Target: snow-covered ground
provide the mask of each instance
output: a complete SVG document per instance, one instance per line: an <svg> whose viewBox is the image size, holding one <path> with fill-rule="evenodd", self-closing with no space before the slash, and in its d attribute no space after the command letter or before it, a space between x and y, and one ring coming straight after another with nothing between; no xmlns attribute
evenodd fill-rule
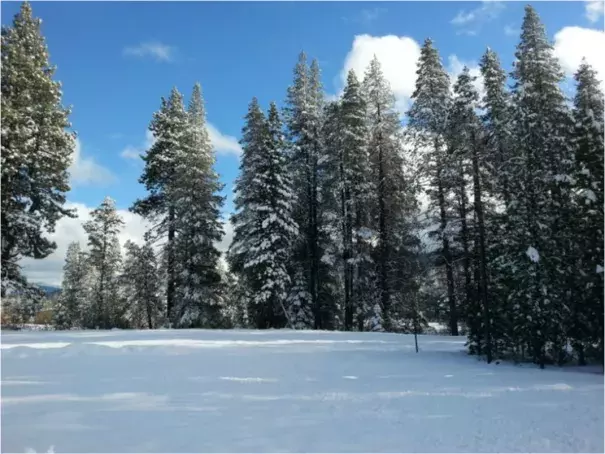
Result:
<svg viewBox="0 0 605 454"><path fill-rule="evenodd" d="M603 375L588 370L524 367L507 364L488 365L463 353L465 339L440 336L420 336L420 354L414 351L413 336L387 334L274 331L119 331L2 333L2 452L193 452L560 452L603 452Z"/></svg>

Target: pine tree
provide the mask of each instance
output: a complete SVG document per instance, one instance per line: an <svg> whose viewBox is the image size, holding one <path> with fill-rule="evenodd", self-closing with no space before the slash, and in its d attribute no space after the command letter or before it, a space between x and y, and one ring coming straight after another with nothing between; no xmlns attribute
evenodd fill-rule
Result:
<svg viewBox="0 0 605 454"><path fill-rule="evenodd" d="M509 234L513 241L508 262L516 268L513 277L517 286L510 298L516 301L515 311L523 317L516 325L518 336L526 342L535 361L544 367L547 357L547 343L551 343L552 355L559 363L563 359L565 338L563 320L566 316L570 295L566 289L574 272L570 267L569 209L571 164L570 147L570 119L564 96L559 85L564 77L538 15L532 6L526 6L520 42L517 47L515 67L512 76L515 82L513 89L514 113L514 158L508 167L513 175L511 222L516 228Z"/></svg>
<svg viewBox="0 0 605 454"><path fill-rule="evenodd" d="M175 148L174 162L176 178L168 184L167 197L175 213L174 267L176 272L175 293L178 297L172 319L180 326L195 326L218 327L222 324L221 315L224 302L224 292L218 267L218 261L221 254L216 247L216 243L220 242L224 233L219 213L225 198L219 194L223 187L214 169L215 155L206 126L206 116L200 85L196 83L187 111L175 112L177 118L184 116L187 128L181 137L177 138L178 144Z"/></svg>
<svg viewBox="0 0 605 454"><path fill-rule="evenodd" d="M40 260L55 251L56 245L44 235L53 232L56 222L63 216L74 216L73 212L64 207L69 186L67 170L70 164L75 145L74 135L65 130L71 126L68 119L70 111L61 105L61 84L52 79L56 68L49 63L48 50L40 29L41 20L33 17L31 6L28 2L24 2L11 27L3 27L2 32L1 120L2 124L1 143L1 222L2 238L1 253L2 297L10 290L22 291L28 285L17 262L25 256Z"/></svg>
<svg viewBox="0 0 605 454"><path fill-rule="evenodd" d="M91 295L89 259L87 254L81 250L79 242L71 242L68 247L65 260L63 279L61 287L61 294L58 303L58 309L56 319L56 324L63 328L82 327L84 312L88 306L88 301Z"/></svg>
<svg viewBox="0 0 605 454"><path fill-rule="evenodd" d="M490 265L490 295L492 323L491 327L494 352L505 353L511 352L518 354L519 342L514 327L525 323L514 308L510 296L515 290L516 284L512 269L507 259L507 253L510 249L513 240L511 232L515 229L511 189L514 181L514 129L513 118L514 114L511 96L506 87L507 76L501 65L496 53L488 47L481 60L480 65L481 73L484 79L485 95L481 102L484 112L482 120L486 134L486 151L483 159L486 176L483 180L483 187L494 208L486 213L486 235L494 240L488 241L487 252Z"/></svg>
<svg viewBox="0 0 605 454"><path fill-rule="evenodd" d="M513 138L511 95L506 89L507 74L502 68L497 54L492 50L488 48L480 60L480 69L484 80L485 94L481 104L485 112L482 119L488 134L489 162L492 168L493 183L490 191L504 202L505 211L510 203L510 178L507 169L511 155L511 150Z"/></svg>
<svg viewBox="0 0 605 454"><path fill-rule="evenodd" d="M93 275L93 285L91 297L92 309L87 322L88 327L100 327L106 329L120 326L122 322L123 309L119 296L118 275L121 264L121 255L118 235L124 223L122 219L117 212L114 200L107 196L99 207L91 212L91 219L84 224L84 229L88 236L88 244L90 248L90 264Z"/></svg>
<svg viewBox="0 0 605 454"><path fill-rule="evenodd" d="M244 152L240 167L235 204L238 211L233 217L235 228L234 240L230 249L230 256L234 269L243 274L251 290L250 314L258 328L282 327L288 322L285 301L290 284L290 278L287 269L292 242L298 233L298 228L292 217L292 194L288 177L281 122L276 105L271 103L267 119L263 114L255 97L250 104L243 133L242 145Z"/></svg>
<svg viewBox="0 0 605 454"><path fill-rule="evenodd" d="M324 299L331 298L329 307L332 312L329 317L331 329L343 328L347 330L351 330L353 309L352 300L352 235L350 217L347 213L351 210L351 198L350 185L345 180L346 171L344 140L341 101L331 101L324 108L324 121L322 127L322 155L319 160L319 197L321 201L320 220L320 235L322 250L321 263L329 265L331 271L323 276ZM326 293L326 287L331 291Z"/></svg>
<svg viewBox="0 0 605 454"><path fill-rule="evenodd" d="M167 282L166 289L166 307L168 321L172 320L175 297L177 274L175 260L176 216L174 203L167 194L173 182L179 178L176 169L177 162L175 157L183 154L182 149L186 146L184 139L189 129L189 122L184 108L183 97L174 87L168 100L162 98L160 108L154 115L149 128L152 132L155 140L152 146L142 158L145 163L145 167L139 180L149 193L147 197L137 200L130 209L134 212L143 216L153 224L146 236L154 241L165 238L164 247L166 259Z"/></svg>
<svg viewBox="0 0 605 454"><path fill-rule="evenodd" d="M590 344L598 346L594 355L598 360L603 361L603 241L604 169L603 165L604 149L604 99L595 70L583 61L575 75L577 86L573 115L575 124L574 139L576 153L574 175L576 194L576 216L574 225L576 254L576 271L578 291L572 303L571 323L569 325L569 335L582 365L586 362L585 348Z"/></svg>
<svg viewBox="0 0 605 454"><path fill-rule="evenodd" d="M491 322L492 317L489 304L490 297L488 293L488 272L484 200L483 196L485 185L486 145L485 132L476 113L479 97L473 85L475 78L471 77L469 69L465 67L454 85L455 98L453 102L450 118L454 143L450 145L460 161L469 164L468 172L472 178L472 186L473 202L472 207L474 222L473 228L475 240L471 247L475 250L473 254L465 244L464 259L465 266L467 321L471 351L485 352L489 364L492 359ZM472 285L471 268L472 255L475 260L475 286ZM466 218L461 231L466 231ZM464 198L467 194L459 194L460 199ZM471 243L470 232L467 242Z"/></svg>
<svg viewBox="0 0 605 454"><path fill-rule="evenodd" d="M301 263L295 267L304 269L304 279L307 284L307 296L297 303L301 308L303 314L308 312L302 305L310 303L314 320L309 320L310 326L319 329L330 322L330 316L334 311L321 306L320 296L322 272L330 267L321 263L322 252L320 234L319 165L319 159L322 154L321 131L322 131L323 95L318 64L313 60L310 69L307 65L306 55L302 52L294 71L294 83L288 90L287 106L285 110L285 117L290 145L290 166L294 183L293 189L296 197L297 205L294 209L294 218L301 231L300 240L296 246L293 260ZM295 292L291 294L300 296L301 292Z"/></svg>
<svg viewBox="0 0 605 454"><path fill-rule="evenodd" d="M369 291L367 282L360 282L366 278L367 269L372 266L367 238L371 225L368 207L373 190L372 182L369 177L368 134L366 122L366 105L360 84L353 70L348 73L347 82L340 103L332 103L327 110L324 132L325 151L326 155L323 166L325 175L323 179L322 204L324 208L331 203L334 207L331 219L326 219L325 224L332 224L335 238L332 242L338 244L337 253L340 257L343 288L344 324L345 331L353 329L356 314L362 317L367 311L362 309L362 302L367 298Z"/></svg>
<svg viewBox="0 0 605 454"><path fill-rule="evenodd" d="M164 313L163 303L160 294L160 282L157 262L154 251L150 243L139 246L131 241L127 241L124 246L126 251L121 277L121 287L126 306L125 316L131 327L152 329L158 327L163 319Z"/></svg>
<svg viewBox="0 0 605 454"><path fill-rule="evenodd" d="M369 178L374 191L372 204L375 208L372 214L372 231L375 232L377 243L373 254L376 266L377 280L376 287L379 294L384 329L391 329L395 327L395 322L403 316L404 306L410 303L406 279L411 277L411 263L416 241L412 232L412 219L416 214L415 187L407 171L403 155L403 137L398 113L395 109L395 99L390 87L383 74L378 60L375 56L366 71L363 86L367 114L369 166Z"/></svg>
<svg viewBox="0 0 605 454"><path fill-rule="evenodd" d="M409 121L408 125L410 132L418 146L426 147L424 169L429 181L430 188L428 194L433 205L438 210L439 224L438 234L441 242L441 253L446 270L447 296L449 308L449 319L450 331L452 335L458 335L458 310L456 302L451 248L448 227L451 215L448 202L448 185L446 175L448 155L445 140L448 122L449 111L451 103L449 78L442 64L437 50L433 45L432 40L426 39L423 45L418 64L416 86L412 98L414 102L408 114Z"/></svg>

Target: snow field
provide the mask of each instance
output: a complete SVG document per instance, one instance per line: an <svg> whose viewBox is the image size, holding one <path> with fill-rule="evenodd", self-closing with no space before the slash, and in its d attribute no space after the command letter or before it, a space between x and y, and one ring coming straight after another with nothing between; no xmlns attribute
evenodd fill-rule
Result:
<svg viewBox="0 0 605 454"><path fill-rule="evenodd" d="M251 331L161 330L157 331L106 331L2 333L2 452L306 452L603 452L603 376L588 369L538 369L532 366L488 365L463 353L465 337L419 336L421 353L415 354L413 336L373 333L348 333L305 331Z"/></svg>

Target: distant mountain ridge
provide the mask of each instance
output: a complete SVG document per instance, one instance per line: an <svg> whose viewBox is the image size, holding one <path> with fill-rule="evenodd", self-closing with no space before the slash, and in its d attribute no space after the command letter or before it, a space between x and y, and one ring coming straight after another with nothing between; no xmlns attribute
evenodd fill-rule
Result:
<svg viewBox="0 0 605 454"><path fill-rule="evenodd" d="M36 284L40 289L44 291L47 296L52 295L61 291L61 288L57 286L53 286L40 284Z"/></svg>

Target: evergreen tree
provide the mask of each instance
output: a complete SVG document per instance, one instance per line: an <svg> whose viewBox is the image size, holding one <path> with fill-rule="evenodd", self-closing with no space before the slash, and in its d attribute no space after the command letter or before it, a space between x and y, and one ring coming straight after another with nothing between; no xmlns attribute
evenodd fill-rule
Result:
<svg viewBox="0 0 605 454"><path fill-rule="evenodd" d="M52 79L56 68L50 64L48 50L40 29L41 21L33 17L31 6L28 2L24 2L11 27L2 27L1 49L2 58L1 93L1 197L1 292L4 297L9 290L21 291L28 285L17 262L25 256L40 260L55 251L56 245L44 235L53 232L56 222L63 216L74 216L73 212L65 208L66 194L69 190L68 171L75 145L74 135L65 130L71 126L68 119L70 111L61 105L61 84Z"/></svg>
<svg viewBox="0 0 605 454"><path fill-rule="evenodd" d="M465 67L454 85L454 99L450 116L452 127L453 142L451 146L458 160L470 167L459 177L464 180L466 171L471 176L473 200L472 209L474 215L472 228L474 235L467 231L466 212L461 209L462 233L468 238L464 238L464 257L467 325L469 329L470 352L486 353L488 364L492 359L491 322L492 316L490 312L488 286L485 214L483 196L485 184L486 146L485 133L476 113L479 97L473 85L475 78L471 77L469 69ZM474 257L475 270L473 286L471 274L471 261ZM466 196L466 186L462 184L463 190L458 196L462 201ZM475 241L471 242L471 236L475 236Z"/></svg>
<svg viewBox="0 0 605 454"><path fill-rule="evenodd" d="M276 105L272 103L266 120L255 97L250 104L243 133L242 145L244 152L240 167L235 204L238 211L233 217L235 228L235 235L230 251L231 262L234 269L243 274L252 292L250 314L258 328L280 327L286 324L285 301L290 282L287 266L292 242L298 233L298 228L292 217L292 194L286 166L282 128Z"/></svg>
<svg viewBox="0 0 605 454"><path fill-rule="evenodd" d="M604 99L595 70L583 61L575 75L577 84L573 114L575 125L574 137L575 151L575 167L573 177L575 181L577 214L574 224L576 255L576 283L578 290L572 303L569 327L569 336L575 349L578 353L580 365L586 362L586 346L597 345L594 355L598 360L603 361L603 243L604 169L603 165L604 149Z"/></svg>
<svg viewBox="0 0 605 454"><path fill-rule="evenodd" d="M162 98L160 109L154 115L149 128L152 132L155 140L152 146L142 158L145 164L144 170L139 180L149 193L145 198L137 200L131 208L132 211L144 217L151 222L152 226L146 237L152 240L165 239L164 246L166 261L165 265L167 278L166 293L166 307L168 321L172 320L175 297L177 273L175 261L176 215L174 202L167 194L171 186L179 177L176 171L177 156L183 156L184 140L190 128L188 118L184 108L183 97L174 87L168 100Z"/></svg>
<svg viewBox="0 0 605 454"><path fill-rule="evenodd" d="M127 241L124 246L126 251L121 277L121 285L126 308L125 315L131 327L136 328L157 328L160 324L164 315L163 303L160 294L160 282L157 263L154 251L150 243L139 246L131 241Z"/></svg>
<svg viewBox="0 0 605 454"><path fill-rule="evenodd" d="M409 121L408 126L415 143L426 149L423 167L429 181L428 195L433 206L438 210L439 226L438 234L441 244L441 253L446 272L447 292L450 331L452 335L458 335L458 310L456 302L452 254L448 229L451 215L448 202L448 193L449 189L446 172L448 167L448 155L445 140L448 124L448 118L451 102L449 77L442 64L437 50L433 45L432 40L426 39L423 45L418 64L416 86L412 98L414 102L408 114Z"/></svg>
<svg viewBox="0 0 605 454"><path fill-rule="evenodd" d="M383 74L378 60L375 56L366 71L363 88L367 109L367 114L369 165L369 177L374 187L372 221L372 230L375 234L377 242L373 255L377 270L377 280L376 287L379 295L384 329L390 329L394 326L395 314L402 311L404 291L403 277L409 270L408 255L410 251L410 232L409 217L415 209L415 199L414 188L404 168L401 127L399 116L394 107L395 99L390 87ZM376 304L368 304L375 314Z"/></svg>
<svg viewBox="0 0 605 454"><path fill-rule="evenodd" d="M331 298L330 304L326 307L331 309L330 319L330 328L335 329L342 327L347 330L351 329L350 315L353 311L352 300L352 268L350 224L347 218L347 212L350 208L346 201L350 196L350 189L345 181L345 153L341 103L337 101L327 103L324 109L324 121L322 127L322 133L323 153L319 161L319 197L321 201L320 220L320 233L322 252L321 263L329 265L330 269L323 277L324 294L322 299ZM345 260L345 255L350 258ZM329 287L330 293L326 292Z"/></svg>
<svg viewBox="0 0 605 454"><path fill-rule="evenodd" d="M507 167L513 177L514 185L511 190L513 208L509 214L514 229L509 233L510 245L507 261L514 269L512 277L517 286L510 298L515 301L514 311L519 315L516 325L517 337L528 346L535 361L543 367L547 358L547 343L551 344L551 356L560 363L564 358L565 331L563 325L569 305L570 294L566 290L574 271L570 267L570 215L569 208L571 163L570 130L570 119L564 96L559 85L564 77L537 13L531 6L526 6L520 42L517 47L515 67L512 76L515 82L513 89L514 113L514 158Z"/></svg>
<svg viewBox="0 0 605 454"><path fill-rule="evenodd" d="M90 248L90 264L93 275L92 280L91 309L85 322L89 328L99 327L106 329L120 326L122 322L123 308L120 301L118 279L121 263L121 256L118 235L124 223L122 218L118 215L113 198L106 197L99 207L91 212L91 219L84 224L84 229L88 236L88 244Z"/></svg>
<svg viewBox="0 0 605 454"><path fill-rule="evenodd" d="M307 284L307 294L296 304L304 314L310 312L302 306L310 303L313 320L303 320L317 330L330 323L329 317L334 311L321 306L320 296L322 271L329 267L321 263L322 252L320 235L319 160L322 154L321 131L322 131L323 95L318 64L313 60L310 69L307 65L306 55L301 53L294 71L294 83L288 90L287 106L285 110L285 117L290 145L290 161L291 173L294 183L293 188L297 203L293 216L302 233L295 247L293 260L300 263L294 267L304 270L303 276ZM294 292L290 295L302 295L302 292Z"/></svg>
<svg viewBox="0 0 605 454"><path fill-rule="evenodd" d="M514 113L511 95L506 88L507 77L495 52L488 48L480 62L481 73L484 79L485 94L481 104L484 110L482 118L486 136L484 163L487 174L483 181L483 186L494 207L491 211L486 211L486 235L494 240L488 242L488 261L490 265L490 286L492 345L496 354L511 352L518 356L520 344L517 334L522 331L513 328L519 324L523 324L510 296L514 292L517 285L513 272L513 268L509 266L507 251L511 250L513 239L511 232L515 230L514 205L511 191L514 181L514 145L515 133L513 120Z"/></svg>
<svg viewBox="0 0 605 454"><path fill-rule="evenodd" d="M223 187L214 169L215 155L206 127L206 117L200 85L196 83L187 112L174 112L177 118L184 116L187 128L182 136L177 138L178 144L175 148L174 162L176 178L168 185L167 197L174 208L175 220L174 224L176 235L173 245L176 279L175 285L178 298L173 319L178 326L194 326L219 327L221 323L221 315L224 302L224 292L218 267L218 261L221 255L216 246L224 234L219 213L225 198L219 194Z"/></svg>
<svg viewBox="0 0 605 454"><path fill-rule="evenodd" d="M348 330L353 328L355 315L366 311L362 309L364 304L369 305L375 301L368 301L370 283L364 279L367 271L373 267L367 242L368 233L371 228L369 206L375 188L369 174L370 162L368 152L368 142L369 134L366 122L366 101L363 96L362 88L353 70L348 72L347 81L337 113L338 121L333 129L331 146L337 151L333 155L335 159L333 166L338 176L335 188L338 192L339 212L344 279L344 328Z"/></svg>
<svg viewBox="0 0 605 454"><path fill-rule="evenodd" d="M481 104L485 113L482 119L488 135L486 144L490 151L488 155L489 163L493 169L491 173L492 181L490 191L492 193L504 202L505 213L510 202L510 177L507 169L512 153L511 148L513 144L512 109L510 93L506 89L506 83L507 77L506 73L502 68L497 54L492 50L488 48L480 60L480 69L484 80L485 94Z"/></svg>
<svg viewBox="0 0 605 454"><path fill-rule="evenodd" d="M224 317L226 321L226 325L230 328L242 329L250 327L248 315L249 300L251 297L249 287L246 283L243 275L237 275L228 269L227 263L223 263L221 267L222 279L225 284L226 290L226 306L224 309Z"/></svg>
<svg viewBox="0 0 605 454"><path fill-rule="evenodd" d="M56 321L57 325L63 328L82 327L83 313L88 308L88 300L91 295L89 260L87 254L81 250L79 242L71 242L68 247L65 260L63 279L61 287L61 294L58 303L58 309L56 317Z"/></svg>

